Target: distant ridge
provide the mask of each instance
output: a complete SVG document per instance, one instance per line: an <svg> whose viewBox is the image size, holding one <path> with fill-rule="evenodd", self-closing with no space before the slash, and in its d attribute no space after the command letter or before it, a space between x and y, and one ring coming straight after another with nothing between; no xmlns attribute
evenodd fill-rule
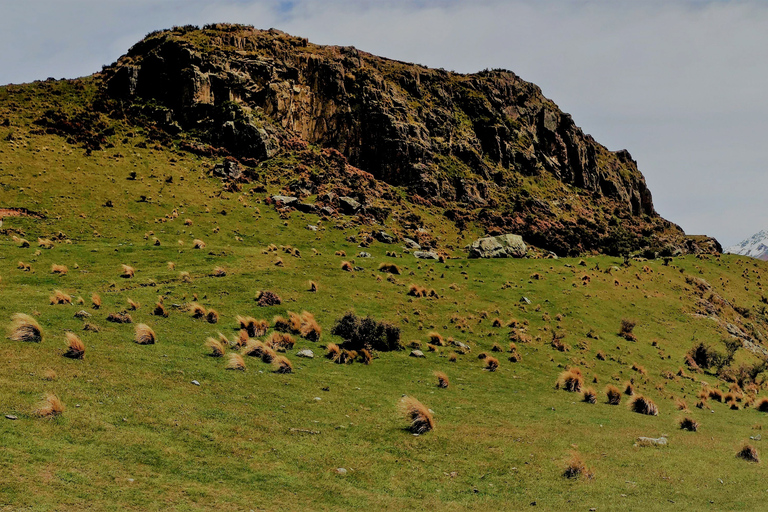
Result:
<svg viewBox="0 0 768 512"><path fill-rule="evenodd" d="M747 239L737 244L726 248L723 252L751 257L765 261L768 261L768 230L762 230Z"/></svg>

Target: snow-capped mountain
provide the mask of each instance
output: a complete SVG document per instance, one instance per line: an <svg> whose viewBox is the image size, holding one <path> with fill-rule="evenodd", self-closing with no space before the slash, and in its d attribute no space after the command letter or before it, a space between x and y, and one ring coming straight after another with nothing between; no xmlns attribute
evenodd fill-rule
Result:
<svg viewBox="0 0 768 512"><path fill-rule="evenodd" d="M724 250L725 253L729 253L747 256L766 261L768 261L768 230L763 230L734 246L728 247Z"/></svg>

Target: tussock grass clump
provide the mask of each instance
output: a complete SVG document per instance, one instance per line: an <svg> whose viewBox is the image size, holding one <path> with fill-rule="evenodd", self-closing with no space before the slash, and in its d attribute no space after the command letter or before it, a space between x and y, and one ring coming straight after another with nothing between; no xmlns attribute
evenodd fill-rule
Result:
<svg viewBox="0 0 768 512"><path fill-rule="evenodd" d="M586 466L586 465L576 453L573 453L571 457L567 462L566 467L563 473L563 477L571 479L577 479L579 478L594 479L594 471Z"/></svg>
<svg viewBox="0 0 768 512"><path fill-rule="evenodd" d="M160 316L166 318L169 316L169 313L165 308L162 302L157 302L154 309L152 314L155 316Z"/></svg>
<svg viewBox="0 0 768 512"><path fill-rule="evenodd" d="M582 393L582 401L588 403L592 404L596 404L597 400L597 394L593 388L586 388Z"/></svg>
<svg viewBox="0 0 768 512"><path fill-rule="evenodd" d="M458 361L458 354L454 352L449 355L448 361L454 363Z"/></svg>
<svg viewBox="0 0 768 512"><path fill-rule="evenodd" d="M569 392L581 392L584 383L584 379L581 371L577 368L572 368L561 373L558 378L555 385L555 389L562 389Z"/></svg>
<svg viewBox="0 0 768 512"><path fill-rule="evenodd" d="M141 323L136 325L134 341L138 344L143 345L148 345L156 343L156 336L153 330L146 324Z"/></svg>
<svg viewBox="0 0 768 512"><path fill-rule="evenodd" d="M239 324L241 329L246 331L249 337L257 337L265 335L269 327L266 320L258 320L249 316L241 316L236 316L236 320Z"/></svg>
<svg viewBox="0 0 768 512"><path fill-rule="evenodd" d="M293 373L293 365L289 359L283 356L278 356L272 361L272 365L274 373L283 374L288 374Z"/></svg>
<svg viewBox="0 0 768 512"><path fill-rule="evenodd" d="M49 393L44 396L43 400L33 412L33 415L39 417L54 417L60 415L65 411L65 407L61 400L53 393Z"/></svg>
<svg viewBox="0 0 768 512"><path fill-rule="evenodd" d="M411 284L407 293L407 295L419 298L427 297L429 292L426 288L415 284Z"/></svg>
<svg viewBox="0 0 768 512"><path fill-rule="evenodd" d="M243 347L241 354L252 357L256 357L261 358L267 346L262 341L249 339L244 342Z"/></svg>
<svg viewBox="0 0 768 512"><path fill-rule="evenodd" d="M632 368L632 370L637 372L641 374L641 375L645 375L648 373L647 372L644 367L641 366L636 363L633 363Z"/></svg>
<svg viewBox="0 0 768 512"><path fill-rule="evenodd" d="M16 313L11 317L12 323L10 329L8 338L14 341L34 342L38 343L43 340L43 333L41 327L35 319L29 315L22 313Z"/></svg>
<svg viewBox="0 0 768 512"><path fill-rule="evenodd" d="M30 242L27 240L22 238L18 238L20 239L17 239L17 243L19 243L18 247L21 248L29 248L30 246Z"/></svg>
<svg viewBox="0 0 768 512"><path fill-rule="evenodd" d="M489 356L485 358L485 365L484 369L487 371L493 372L499 369L499 360L496 358Z"/></svg>
<svg viewBox="0 0 768 512"><path fill-rule="evenodd" d="M500 318L497 317L493 319L492 323L492 327L497 328L503 327L502 326L503 324Z"/></svg>
<svg viewBox="0 0 768 512"><path fill-rule="evenodd" d="M723 402L724 400L724 396L721 390L720 390L716 388L711 388L707 390L707 397L717 401L719 402Z"/></svg>
<svg viewBox="0 0 768 512"><path fill-rule="evenodd" d="M68 268L64 265L62 265L52 264L51 269L51 273L61 275L66 275L68 272Z"/></svg>
<svg viewBox="0 0 768 512"><path fill-rule="evenodd" d="M91 297L91 300L93 309L99 309L101 306L102 302L99 294L93 293Z"/></svg>
<svg viewBox="0 0 768 512"><path fill-rule="evenodd" d="M221 357L225 354L226 346L222 341L222 340L211 337L208 337L204 345L211 350L211 357Z"/></svg>
<svg viewBox="0 0 768 512"><path fill-rule="evenodd" d="M110 313L106 320L113 323L120 323L118 324L127 323L132 323L132 317L128 314L124 312L119 312L117 313Z"/></svg>
<svg viewBox="0 0 768 512"><path fill-rule="evenodd" d="M408 430L412 433L421 435L434 429L435 425L432 414L429 409L414 397L403 397L400 402L400 408L406 418L410 423Z"/></svg>
<svg viewBox="0 0 768 512"><path fill-rule="evenodd" d="M198 239L194 239L193 242L193 249L203 249L206 247L206 243L203 241Z"/></svg>
<svg viewBox="0 0 768 512"><path fill-rule="evenodd" d="M686 402L682 399L678 398L676 399L675 400L675 405L677 409L683 411L688 410L688 406Z"/></svg>
<svg viewBox="0 0 768 512"><path fill-rule="evenodd" d="M349 272L353 272L354 269L353 268L352 264L348 261L344 260L346 261L342 261L341 266L341 270Z"/></svg>
<svg viewBox="0 0 768 512"><path fill-rule="evenodd" d="M509 356L508 360L513 363L521 362L522 360L522 356L519 351L518 352L516 348L513 352L512 350Z"/></svg>
<svg viewBox="0 0 768 512"><path fill-rule="evenodd" d="M768 397L763 397L759 399L758 399L756 403L755 404L755 409L760 412L768 413Z"/></svg>
<svg viewBox="0 0 768 512"><path fill-rule="evenodd" d="M679 421L679 429L695 432L698 430L699 426L698 422L692 418L688 417L685 417Z"/></svg>
<svg viewBox="0 0 768 512"><path fill-rule="evenodd" d="M226 270L223 267L218 266L214 267L212 274L213 277L225 277L227 274Z"/></svg>
<svg viewBox="0 0 768 512"><path fill-rule="evenodd" d="M189 307L191 314L192 318L198 319L206 317L207 312L204 307L196 303L192 303Z"/></svg>
<svg viewBox="0 0 768 512"><path fill-rule="evenodd" d="M428 337L430 341L430 343L439 346L443 347L447 344L446 343L444 339L443 336L436 332L433 331L428 333Z"/></svg>
<svg viewBox="0 0 768 512"><path fill-rule="evenodd" d="M55 371L54 370L49 368L48 370L47 368L43 374L43 380L49 381L53 381L57 379L57 375Z"/></svg>
<svg viewBox="0 0 768 512"><path fill-rule="evenodd" d="M127 298L128 306L128 310L130 310L134 311L138 309L139 309L140 305L138 302L136 302L129 298L128 300Z"/></svg>
<svg viewBox="0 0 768 512"><path fill-rule="evenodd" d="M379 265L378 270L384 272L396 275L400 275L401 271L397 264L384 262Z"/></svg>
<svg viewBox="0 0 768 512"><path fill-rule="evenodd" d="M361 363L368 365L370 365L372 362L373 357L370 351L364 348L360 349L360 350L358 354L358 358Z"/></svg>
<svg viewBox="0 0 768 512"><path fill-rule="evenodd" d="M756 448L746 443L742 448L735 456L749 462L759 463L759 454Z"/></svg>
<svg viewBox="0 0 768 512"><path fill-rule="evenodd" d="M274 262L273 264L276 266L280 267L284 267L284 262L282 258L281 257L277 257Z"/></svg>
<svg viewBox="0 0 768 512"><path fill-rule="evenodd" d="M309 291L312 292L317 292L318 288L318 286L316 282L311 280L308 282L309 286Z"/></svg>
<svg viewBox="0 0 768 512"><path fill-rule="evenodd" d="M65 293L60 290L54 290L54 294L49 297L50 303L52 305L71 304L72 300L71 296Z"/></svg>
<svg viewBox="0 0 768 512"><path fill-rule="evenodd" d="M299 333L302 338L315 342L319 341L322 333L322 328L311 313L303 311L301 315L302 324Z"/></svg>
<svg viewBox="0 0 768 512"><path fill-rule="evenodd" d="M276 305L280 305L282 302L281 298L275 293L271 291L266 290L264 291L259 291L256 296L257 305L261 307L266 307Z"/></svg>
<svg viewBox="0 0 768 512"><path fill-rule="evenodd" d="M229 353L226 368L228 370L232 370L245 371L246 367L245 363L241 355L236 353Z"/></svg>
<svg viewBox="0 0 768 512"><path fill-rule="evenodd" d="M289 334L281 332L273 332L266 341L266 345L271 348L279 352L284 352L293 348L295 344L295 339Z"/></svg>
<svg viewBox="0 0 768 512"><path fill-rule="evenodd" d="M99 326L95 324L89 322L85 322L83 326L83 330L86 331L98 333L100 330Z"/></svg>
<svg viewBox="0 0 768 512"><path fill-rule="evenodd" d="M635 392L635 389L633 384L630 380L630 382L626 382L624 388L624 394L628 396L633 396Z"/></svg>
<svg viewBox="0 0 768 512"><path fill-rule="evenodd" d="M206 321L210 324L217 324L219 320L219 315L217 311L213 309L209 309L206 315Z"/></svg>
<svg viewBox="0 0 768 512"><path fill-rule="evenodd" d="M68 358L75 359L83 359L85 351L85 346L81 339L72 332L66 332L67 344L67 350L63 354L63 356Z"/></svg>
<svg viewBox="0 0 768 512"><path fill-rule="evenodd" d="M170 261L168 262L167 263L167 269L170 271L176 270L175 269L176 266L174 262Z"/></svg>
<svg viewBox="0 0 768 512"><path fill-rule="evenodd" d="M26 263L22 261L19 261L17 267L18 269L23 271L28 272L32 270L31 264Z"/></svg>
<svg viewBox="0 0 768 512"><path fill-rule="evenodd" d="M448 388L449 386L449 380L447 375L443 372L439 371L435 371L433 374L438 380L437 387L442 388Z"/></svg>
<svg viewBox="0 0 768 512"><path fill-rule="evenodd" d="M192 279L190 273L186 271L180 271L179 275L180 279L183 283L191 283Z"/></svg>
<svg viewBox="0 0 768 512"><path fill-rule="evenodd" d="M43 238L38 238L38 246L43 249L51 249L54 247L54 243L51 240Z"/></svg>
<svg viewBox="0 0 768 512"><path fill-rule="evenodd" d="M328 343L326 347L326 352L325 357L333 361L337 361L341 354L341 350L339 346L334 343Z"/></svg>
<svg viewBox="0 0 768 512"><path fill-rule="evenodd" d="M261 353L261 360L265 363L272 363L278 355L275 350L266 345L265 346Z"/></svg>
<svg viewBox="0 0 768 512"><path fill-rule="evenodd" d="M495 342L492 347L491 350L493 352L504 352L504 349L499 344Z"/></svg>
<svg viewBox="0 0 768 512"><path fill-rule="evenodd" d="M636 395L629 403L630 410L637 413L642 414L656 416L658 415L658 408L652 400L641 395Z"/></svg>
<svg viewBox="0 0 768 512"><path fill-rule="evenodd" d="M120 277L128 279L134 277L135 273L135 268L131 266L124 264L122 264L122 272L120 275Z"/></svg>
<svg viewBox="0 0 768 512"><path fill-rule="evenodd" d="M608 385L605 389L605 393L607 398L607 403L610 405L619 405L621 401L621 394L620 390L616 387L612 385Z"/></svg>
<svg viewBox="0 0 768 512"><path fill-rule="evenodd" d="M625 319L627 318L621 320L620 329L618 335L623 338L629 341L637 341L637 337L633 334L633 330L637 323L635 320Z"/></svg>

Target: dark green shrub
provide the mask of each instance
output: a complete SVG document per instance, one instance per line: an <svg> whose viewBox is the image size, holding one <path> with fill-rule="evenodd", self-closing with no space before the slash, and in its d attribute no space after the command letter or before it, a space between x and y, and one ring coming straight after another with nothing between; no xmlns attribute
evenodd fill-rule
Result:
<svg viewBox="0 0 768 512"><path fill-rule="evenodd" d="M360 318L354 312L348 312L342 318L338 320L331 333L345 339L344 348L351 350L368 350L389 351L402 349L400 342L400 328L390 323L377 321L369 317Z"/></svg>

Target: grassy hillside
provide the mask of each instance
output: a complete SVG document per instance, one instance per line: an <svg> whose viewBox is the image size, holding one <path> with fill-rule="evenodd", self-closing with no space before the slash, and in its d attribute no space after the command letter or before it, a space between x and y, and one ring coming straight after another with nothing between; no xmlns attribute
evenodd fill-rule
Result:
<svg viewBox="0 0 768 512"><path fill-rule="evenodd" d="M104 117L105 149L87 153L81 141L42 132L34 123L48 108L69 108L75 113L94 86L87 80L0 88L0 149L0 208L28 208L46 218L5 217L0 240L0 361L0 412L18 419L0 419L0 510L210 509L412 510L565 509L757 509L763 507L765 468L735 457L746 442L763 452L760 438L766 415L748 404L764 395L763 374L735 390L737 411L711 397L701 409L695 407L700 390L732 386L723 378L761 359L743 347L724 371L694 371L684 364L686 353L702 340L724 355L728 322L758 339L765 326L762 283L766 263L732 256L628 262L604 256L579 259L466 260L459 248L481 233L471 228L461 234L436 211L408 205L453 257L443 262L417 260L398 244L374 243L363 249L356 243L373 230L400 231L394 218L382 227L366 225L347 215L320 222L316 214L279 213L265 201L291 178L290 158L275 159L260 168L263 178L230 193L208 173L217 161L179 151L172 140L160 146L145 129ZM204 341L221 333L231 340L238 336L237 314L272 321L274 316L307 310L324 329L318 342L301 339L285 354L295 366L293 374L274 374L272 366L246 355L246 371L226 371L227 358L212 358ZM344 342L329 331L348 310L400 326L404 351L374 353L372 364L337 364L324 357L326 344ZM397 405L403 395L413 396L434 411L435 431L414 437ZM630 412L626 395L618 406L607 404L603 390L609 383L622 389L631 379L636 391L658 404L658 417ZM5 339L14 312L33 315L45 334L40 344ZM576 367L598 394L595 405L554 386L560 372ZM33 414L45 393L56 393L66 408L58 417L39 417ZM82 361L62 357L70 330L82 339L87 350ZM471 351L463 354L451 345L428 351L429 332L469 344ZM595 476L570 479L562 475L574 454L582 459ZM147 323L158 335L155 346L133 343L136 324ZM130 325L106 322L107 315L128 309L128 299L140 304ZM191 317L193 301L220 314L217 325ZM282 305L259 308L255 297L263 289L280 295ZM665 448L633 446L638 435L669 438ZM407 295L411 283L435 290L438 298L417 298ZM622 319L637 321L634 342L618 335ZM680 430L678 421L687 416L701 423L697 433ZM55 289L70 295L74 304L49 304ZM498 371L486 372L482 352L500 359ZM508 361L510 334L514 335L521 362ZM401 272L396 276L377 270L382 262L395 263ZM434 371L447 373L450 387L438 389ZM409 357L411 342L418 340L426 358ZM170 316L151 314L160 297ZM295 356L303 347L315 351L314 360ZM123 264L136 268L133 278L121 278ZM67 275L52 274L52 265L66 265ZM90 305L94 292L103 300L99 310ZM50 249L39 247L38 238L54 240ZM98 326L99 332L83 331L84 322ZM553 337L566 345L564 352L553 347ZM82 309L93 315L85 320L74 317ZM223 267L226 276L213 277L214 267ZM360 269L343 272L343 260ZM195 239L204 240L205 249L193 249ZM679 411L676 400L684 400L689 410ZM299 249L298 257L279 247Z"/></svg>

